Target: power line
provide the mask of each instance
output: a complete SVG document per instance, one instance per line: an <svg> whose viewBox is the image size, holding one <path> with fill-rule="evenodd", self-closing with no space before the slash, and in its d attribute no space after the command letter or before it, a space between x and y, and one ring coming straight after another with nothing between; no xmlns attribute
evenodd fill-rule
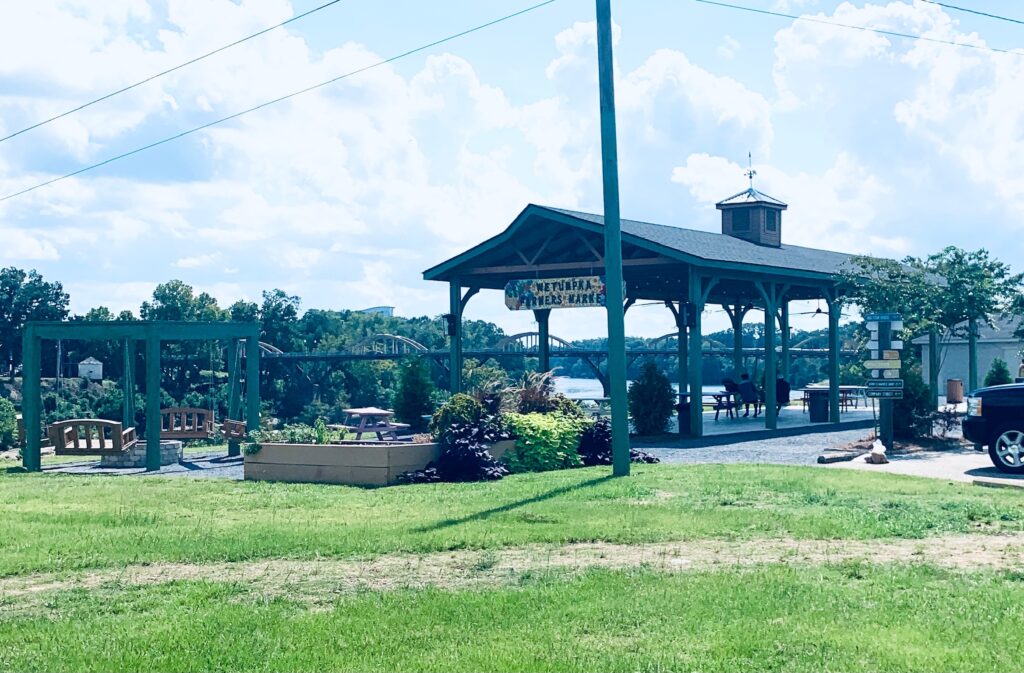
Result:
<svg viewBox="0 0 1024 673"><path fill-rule="evenodd" d="M30 125L0 139L1 143L24 133L52 122L128 91L233 47L299 20L338 3L343 0L330 0L330 1L281 22L189 60L173 67L155 74L49 118Z"/></svg>
<svg viewBox="0 0 1024 673"><path fill-rule="evenodd" d="M928 42L992 52L1019 55L1024 55L1024 51L1005 49L920 35L916 35L907 33L838 22L810 16L801 16L780 12L733 4L716 0L693 0L694 2L753 13L798 21L802 21L879 34L888 36Z"/></svg>
<svg viewBox="0 0 1024 673"><path fill-rule="evenodd" d="M536 10L553 3L558 0L547 0L518 11L420 46L305 88L290 93L241 111L181 132L163 139L112 157L96 163L7 195L0 198L0 203L5 201L92 170L184 137L289 99L321 88L342 80L465 36Z"/></svg>
<svg viewBox="0 0 1024 673"><path fill-rule="evenodd" d="M985 17L1009 22L1021 25L1024 25L1024 20L1017 19L994 14L978 10L967 8L957 6L936 0L922 0L925 2L937 5L945 8Z"/></svg>

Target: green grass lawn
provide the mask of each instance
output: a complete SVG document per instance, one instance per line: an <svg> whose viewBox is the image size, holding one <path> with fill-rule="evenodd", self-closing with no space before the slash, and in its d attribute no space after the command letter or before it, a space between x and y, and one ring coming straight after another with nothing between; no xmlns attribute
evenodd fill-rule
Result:
<svg viewBox="0 0 1024 673"><path fill-rule="evenodd" d="M525 571L497 586L383 590L330 590L316 606L290 594L262 595L238 577L135 583L108 579L94 586L0 597L0 670L1007 670L1024 661L1024 573L1018 568L964 572L884 563L734 566L675 573L641 565L631 570ZM636 466L632 478L608 479L606 468L514 476L499 482L364 489L209 480L0 474L0 579L42 572L71 577L84 571L158 562L209 563L280 558L320 559L597 541L627 544L679 540L873 540L976 534L981 545L988 535L1024 531L1024 493L855 471L759 466L654 466Z"/></svg>

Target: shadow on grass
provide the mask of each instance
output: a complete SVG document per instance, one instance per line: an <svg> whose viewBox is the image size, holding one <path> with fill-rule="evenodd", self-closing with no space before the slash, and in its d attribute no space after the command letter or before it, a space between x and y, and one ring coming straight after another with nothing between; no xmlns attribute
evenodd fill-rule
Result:
<svg viewBox="0 0 1024 673"><path fill-rule="evenodd" d="M606 475L601 477L593 478L576 484L560 487L541 494L458 518L446 519L429 525L416 528L413 532L422 533L432 532L479 520L485 519L493 515L511 511L532 504L550 499L585 488L593 487L617 478L613 475Z"/></svg>

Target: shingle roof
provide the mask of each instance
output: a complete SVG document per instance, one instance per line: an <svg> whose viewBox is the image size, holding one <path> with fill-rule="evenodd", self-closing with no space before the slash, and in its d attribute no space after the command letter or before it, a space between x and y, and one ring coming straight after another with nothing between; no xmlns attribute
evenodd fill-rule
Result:
<svg viewBox="0 0 1024 673"><path fill-rule="evenodd" d="M785 209L788 207L784 202L767 195L751 187L716 204L716 207L720 208L724 206L749 205L759 203L768 204Z"/></svg>
<svg viewBox="0 0 1024 673"><path fill-rule="evenodd" d="M836 274L842 270L853 255L831 251L783 244L779 247L764 246L723 234L624 219L621 220L623 234L636 237L708 261L727 262L829 274ZM604 218L600 215L548 207L538 207L544 209L604 226Z"/></svg>

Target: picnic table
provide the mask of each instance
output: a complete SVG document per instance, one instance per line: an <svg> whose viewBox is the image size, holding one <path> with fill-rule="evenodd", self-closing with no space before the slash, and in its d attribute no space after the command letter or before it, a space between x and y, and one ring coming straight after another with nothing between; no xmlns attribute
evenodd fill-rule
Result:
<svg viewBox="0 0 1024 673"><path fill-rule="evenodd" d="M397 431L408 429L408 424L391 422L394 415L393 411L372 407L345 409L346 419L345 426L355 432L355 440L361 440L364 433L372 433L376 435L377 439L383 441L385 435L391 439L397 439Z"/></svg>
<svg viewBox="0 0 1024 673"><path fill-rule="evenodd" d="M840 401L840 407L842 411L849 411L850 407L858 408L860 400L864 400L867 407L866 386L848 385L839 385ZM829 391L828 386L812 385L802 389L803 397L803 411L806 412L811 394L817 391Z"/></svg>

